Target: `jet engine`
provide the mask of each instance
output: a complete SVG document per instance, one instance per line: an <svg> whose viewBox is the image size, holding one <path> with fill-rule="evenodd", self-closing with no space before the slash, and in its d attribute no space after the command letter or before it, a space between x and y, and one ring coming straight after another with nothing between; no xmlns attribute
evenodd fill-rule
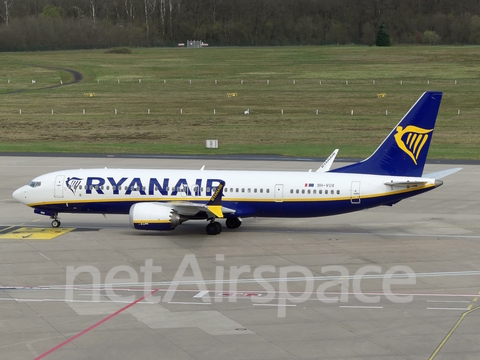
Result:
<svg viewBox="0 0 480 360"><path fill-rule="evenodd" d="M131 206L129 213L129 218L131 226L136 229L143 230L171 230L188 219L181 216L170 207L159 203L138 203Z"/></svg>

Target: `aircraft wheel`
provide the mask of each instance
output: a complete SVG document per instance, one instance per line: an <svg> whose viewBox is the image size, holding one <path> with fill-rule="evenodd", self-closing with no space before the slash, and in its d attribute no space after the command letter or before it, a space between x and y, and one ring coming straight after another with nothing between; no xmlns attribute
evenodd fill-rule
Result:
<svg viewBox="0 0 480 360"><path fill-rule="evenodd" d="M54 228L56 228L60 227L61 223L59 220L56 219L51 222L51 226Z"/></svg>
<svg viewBox="0 0 480 360"><path fill-rule="evenodd" d="M235 229L239 227L241 227L240 226L242 222L239 218L235 217L231 217L233 218L227 218L226 220L226 224L227 228L231 229Z"/></svg>
<svg viewBox="0 0 480 360"><path fill-rule="evenodd" d="M206 229L207 234L210 235L217 235L219 232L217 226L214 224L219 224L214 222L212 223L207 224Z"/></svg>
<svg viewBox="0 0 480 360"><path fill-rule="evenodd" d="M217 229L217 234L220 234L222 231L222 227L221 223L217 222L212 223L214 224Z"/></svg>

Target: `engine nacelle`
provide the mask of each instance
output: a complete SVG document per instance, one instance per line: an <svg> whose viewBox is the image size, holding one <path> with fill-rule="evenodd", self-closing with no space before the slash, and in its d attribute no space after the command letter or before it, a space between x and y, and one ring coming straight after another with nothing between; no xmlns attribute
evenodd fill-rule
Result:
<svg viewBox="0 0 480 360"><path fill-rule="evenodd" d="M129 213L129 218L131 226L136 229L143 230L173 230L178 225L187 220L174 211L172 208L167 205L156 203L138 203L131 206Z"/></svg>

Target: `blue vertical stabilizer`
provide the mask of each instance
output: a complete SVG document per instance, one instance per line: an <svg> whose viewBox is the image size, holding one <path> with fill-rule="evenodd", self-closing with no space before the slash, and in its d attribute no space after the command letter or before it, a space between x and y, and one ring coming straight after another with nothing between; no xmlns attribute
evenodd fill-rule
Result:
<svg viewBox="0 0 480 360"><path fill-rule="evenodd" d="M355 164L332 170L331 172L384 175L407 176L421 177L422 175L430 144L442 96L442 92L425 92L417 101L372 155L367 159Z"/></svg>

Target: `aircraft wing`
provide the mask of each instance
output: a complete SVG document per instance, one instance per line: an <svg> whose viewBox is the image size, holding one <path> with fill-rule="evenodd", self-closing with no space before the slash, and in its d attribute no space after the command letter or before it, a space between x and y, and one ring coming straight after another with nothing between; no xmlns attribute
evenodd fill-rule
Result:
<svg viewBox="0 0 480 360"><path fill-rule="evenodd" d="M330 170L331 166L332 165L339 150L340 149L335 149L332 153L322 164L316 172L327 172Z"/></svg>
<svg viewBox="0 0 480 360"><path fill-rule="evenodd" d="M235 210L221 206L218 208L211 208L208 204L204 204L191 202L172 202L167 204L174 210L181 215L187 216L187 217L191 216L195 216L199 212L206 212L206 213L216 217L222 218L224 214L231 214L236 212Z"/></svg>
<svg viewBox="0 0 480 360"><path fill-rule="evenodd" d="M206 212L214 217L223 218L223 213L235 213L235 210L227 208L222 206L223 189L225 185L225 181L221 181L208 203L204 204L192 202L172 202L168 204L177 212L182 215L189 216L193 216L202 211Z"/></svg>

